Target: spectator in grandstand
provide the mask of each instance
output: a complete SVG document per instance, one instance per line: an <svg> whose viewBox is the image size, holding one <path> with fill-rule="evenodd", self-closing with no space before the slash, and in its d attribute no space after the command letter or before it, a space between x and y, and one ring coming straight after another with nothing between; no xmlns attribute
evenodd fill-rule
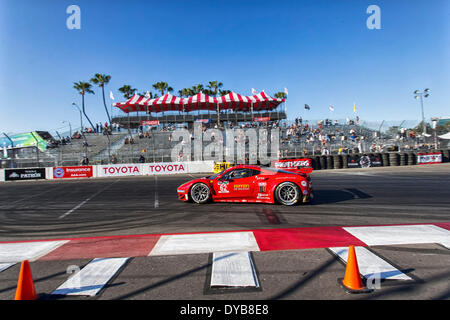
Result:
<svg viewBox="0 0 450 320"><path fill-rule="evenodd" d="M81 159L80 164L84 166L89 165L89 160L87 156L83 156L82 161Z"/></svg>
<svg viewBox="0 0 450 320"><path fill-rule="evenodd" d="M322 149L322 153L320 154L325 155L329 155L330 154L329 150L325 147Z"/></svg>
<svg viewBox="0 0 450 320"><path fill-rule="evenodd" d="M89 145L86 139L84 142L83 140L83 147L88 147Z"/></svg>
<svg viewBox="0 0 450 320"><path fill-rule="evenodd" d="M145 158L143 154L141 154L138 161L140 162L138 163L145 163Z"/></svg>
<svg viewBox="0 0 450 320"><path fill-rule="evenodd" d="M111 159L111 163L113 164L117 164L118 161L116 155L112 155Z"/></svg>

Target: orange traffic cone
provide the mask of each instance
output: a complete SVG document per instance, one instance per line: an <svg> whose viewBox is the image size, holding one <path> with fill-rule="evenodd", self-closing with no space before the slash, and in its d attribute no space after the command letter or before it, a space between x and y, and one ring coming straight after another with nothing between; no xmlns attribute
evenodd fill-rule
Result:
<svg viewBox="0 0 450 320"><path fill-rule="evenodd" d="M33 300L37 299L37 295L35 290L30 267L29 262L30 261L26 260L22 262L19 277L16 291L15 300Z"/></svg>
<svg viewBox="0 0 450 320"><path fill-rule="evenodd" d="M352 293L363 292L367 292L367 290L364 286L360 275L354 246L352 244L349 248L347 261L345 275L343 281L342 279L342 284L348 291Z"/></svg>

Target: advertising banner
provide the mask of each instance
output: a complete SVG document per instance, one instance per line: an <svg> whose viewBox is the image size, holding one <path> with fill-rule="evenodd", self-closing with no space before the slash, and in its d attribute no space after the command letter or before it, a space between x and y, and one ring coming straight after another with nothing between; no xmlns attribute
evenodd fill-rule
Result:
<svg viewBox="0 0 450 320"><path fill-rule="evenodd" d="M429 164L442 163L442 154L439 152L436 152L432 153L418 153L417 162L417 164Z"/></svg>
<svg viewBox="0 0 450 320"><path fill-rule="evenodd" d="M164 162L160 163L153 163L143 164L143 169L144 173L142 174L153 175L166 174L170 174L189 173L188 163L186 162Z"/></svg>
<svg viewBox="0 0 450 320"><path fill-rule="evenodd" d="M5 169L5 180L8 181L25 180L44 179L46 178L45 169L46 168L29 168L27 169Z"/></svg>
<svg viewBox="0 0 450 320"><path fill-rule="evenodd" d="M210 121L210 119L196 119L195 122L205 123L209 123Z"/></svg>
<svg viewBox="0 0 450 320"><path fill-rule="evenodd" d="M10 138L12 142L7 138L0 138L0 146L8 148L13 146L16 147L27 147L34 146L38 145L38 147L41 151L45 151L47 148L47 142L35 131L31 132L23 133L19 134L11 135Z"/></svg>
<svg viewBox="0 0 450 320"><path fill-rule="evenodd" d="M255 122L266 122L270 121L270 117L256 117L252 120Z"/></svg>
<svg viewBox="0 0 450 320"><path fill-rule="evenodd" d="M104 177L125 176L131 176L142 175L143 173L142 165L140 164L113 164L109 165L101 165L97 166L97 176L100 177Z"/></svg>
<svg viewBox="0 0 450 320"><path fill-rule="evenodd" d="M93 177L93 167L91 166L75 166L73 167L54 167L53 170L53 179L75 178L86 178Z"/></svg>
<svg viewBox="0 0 450 320"><path fill-rule="evenodd" d="M276 160L272 161L272 167L279 169L290 171L288 170L297 170L300 166L300 168L307 167L312 167L312 160L309 158L302 158L298 159L290 159Z"/></svg>
<svg viewBox="0 0 450 320"><path fill-rule="evenodd" d="M159 120L146 120L144 121L145 120L141 121L141 125L145 126L148 125L148 126L159 125Z"/></svg>
<svg viewBox="0 0 450 320"><path fill-rule="evenodd" d="M365 155L348 155L348 163L347 161L348 168L360 168L377 167L382 166L381 158L377 156L363 154Z"/></svg>

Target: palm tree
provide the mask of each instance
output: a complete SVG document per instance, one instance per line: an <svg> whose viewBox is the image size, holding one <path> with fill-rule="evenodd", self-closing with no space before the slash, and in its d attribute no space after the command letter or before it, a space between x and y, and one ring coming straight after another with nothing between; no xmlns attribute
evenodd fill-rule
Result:
<svg viewBox="0 0 450 320"><path fill-rule="evenodd" d="M108 119L109 123L111 123L111 119L109 114L108 111L105 100L105 95L104 88L105 84L108 84L112 76L103 74L96 73L92 79L89 81L92 83L99 86L102 90L102 92L103 102Z"/></svg>
<svg viewBox="0 0 450 320"><path fill-rule="evenodd" d="M229 90L219 90L219 95L222 96L226 95L232 92Z"/></svg>
<svg viewBox="0 0 450 320"><path fill-rule="evenodd" d="M193 85L191 89L193 94L194 95L199 93L205 91L204 86L202 84L198 84L194 86Z"/></svg>
<svg viewBox="0 0 450 320"><path fill-rule="evenodd" d="M207 86L208 90L208 94L212 95L212 96L216 97L219 92L220 89L223 85L223 83L216 81L210 81L208 85Z"/></svg>
<svg viewBox="0 0 450 320"><path fill-rule="evenodd" d="M118 89L121 93L122 92L125 99L130 99L134 94L137 89L133 88L129 85L123 85L122 87Z"/></svg>
<svg viewBox="0 0 450 320"><path fill-rule="evenodd" d="M190 88L184 88L178 91L178 92L181 97L188 97L194 95L194 93L192 89Z"/></svg>
<svg viewBox="0 0 450 320"><path fill-rule="evenodd" d="M91 89L91 85L89 82L85 82L81 81L79 82L75 82L73 87L79 92L82 97L82 111L84 115L89 122L91 126L91 127L94 131L94 126L88 117L85 111L85 105L84 98L86 93L93 94L95 94L93 90Z"/></svg>
<svg viewBox="0 0 450 320"><path fill-rule="evenodd" d="M278 92L274 94L274 97L278 99L285 99L287 96L285 92Z"/></svg>
<svg viewBox="0 0 450 320"><path fill-rule="evenodd" d="M164 95L166 90L169 92L172 92L173 90L173 88L168 86L169 85L165 82L158 82L154 84L153 83L153 88L160 91L162 97Z"/></svg>

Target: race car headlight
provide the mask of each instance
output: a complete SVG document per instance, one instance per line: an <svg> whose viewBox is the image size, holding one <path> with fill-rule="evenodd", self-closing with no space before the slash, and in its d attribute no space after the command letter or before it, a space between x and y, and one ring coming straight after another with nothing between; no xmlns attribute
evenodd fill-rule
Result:
<svg viewBox="0 0 450 320"><path fill-rule="evenodd" d="M307 187L308 183L306 181L302 181L301 184L303 187Z"/></svg>
<svg viewBox="0 0 450 320"><path fill-rule="evenodd" d="M185 193L185 190L177 189L177 192L181 193Z"/></svg>

